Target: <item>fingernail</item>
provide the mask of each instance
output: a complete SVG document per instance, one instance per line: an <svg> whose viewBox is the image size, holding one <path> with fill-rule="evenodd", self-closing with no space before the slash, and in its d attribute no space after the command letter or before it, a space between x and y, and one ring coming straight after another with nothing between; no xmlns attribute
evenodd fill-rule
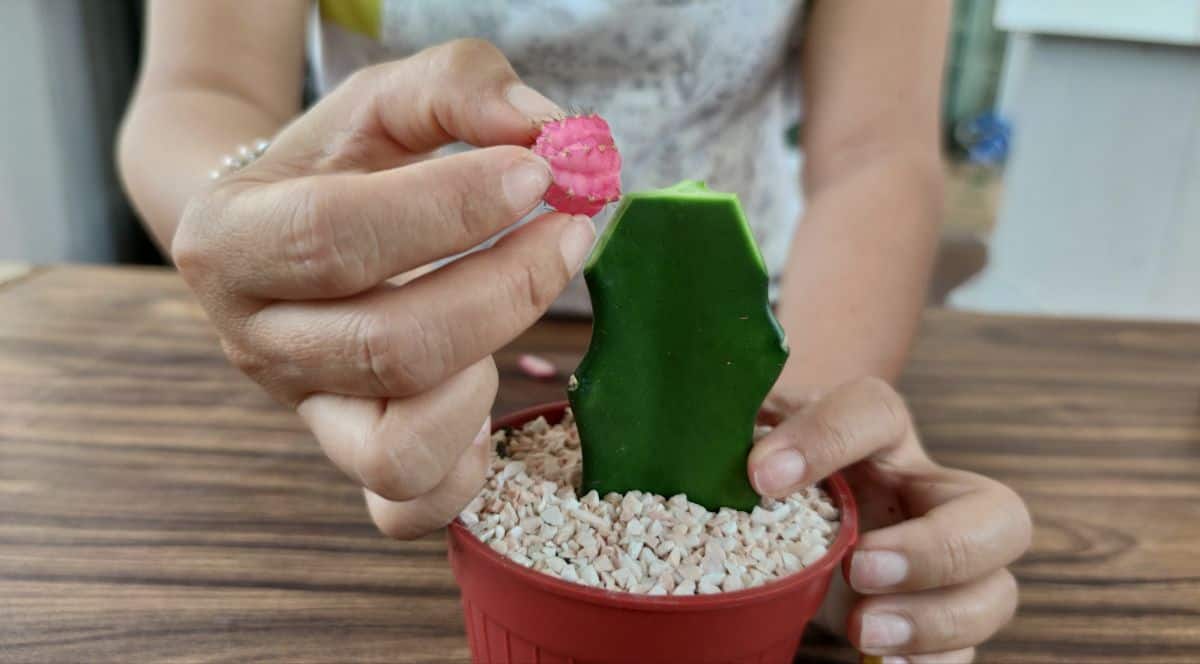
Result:
<svg viewBox="0 0 1200 664"><path fill-rule="evenodd" d="M590 218L582 215L575 215L563 231L560 240L560 250L567 268L571 274L577 272L591 250L595 237L595 231Z"/></svg>
<svg viewBox="0 0 1200 664"><path fill-rule="evenodd" d="M868 613L863 616L860 637L860 647L864 650L878 650L892 648L903 645L911 639L913 631L912 623L900 615L888 613Z"/></svg>
<svg viewBox="0 0 1200 664"><path fill-rule="evenodd" d="M518 83L509 88L506 96L509 103L519 111L531 119L540 123L553 118L561 117L566 114L561 108L536 91L522 83Z"/></svg>
<svg viewBox="0 0 1200 664"><path fill-rule="evenodd" d="M480 430L477 434L473 442L473 445L478 446L485 446L491 439L491 419L489 415L485 420Z"/></svg>
<svg viewBox="0 0 1200 664"><path fill-rule="evenodd" d="M852 557L850 580L853 588L860 591L882 590L898 584L906 578L909 567L906 557L898 553L890 551L856 551Z"/></svg>
<svg viewBox="0 0 1200 664"><path fill-rule="evenodd" d="M802 453L790 448L785 448L770 454L757 467L752 478L755 486L761 495L778 496L801 483L807 466Z"/></svg>
<svg viewBox="0 0 1200 664"><path fill-rule="evenodd" d="M518 160L502 175L502 185L505 196L514 211L525 211L532 207L542 198L552 181L552 177L548 164L538 157L532 155Z"/></svg>

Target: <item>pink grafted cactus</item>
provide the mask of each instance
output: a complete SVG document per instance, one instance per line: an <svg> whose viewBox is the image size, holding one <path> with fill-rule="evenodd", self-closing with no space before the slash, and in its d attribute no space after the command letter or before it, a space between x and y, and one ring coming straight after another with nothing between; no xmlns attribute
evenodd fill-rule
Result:
<svg viewBox="0 0 1200 664"><path fill-rule="evenodd" d="M607 204L616 201L620 196L620 177L621 159L607 122L595 114L583 116L573 116L545 123L532 149L537 154L549 162L553 176L553 183L544 196L545 202L561 212L594 216Z"/></svg>

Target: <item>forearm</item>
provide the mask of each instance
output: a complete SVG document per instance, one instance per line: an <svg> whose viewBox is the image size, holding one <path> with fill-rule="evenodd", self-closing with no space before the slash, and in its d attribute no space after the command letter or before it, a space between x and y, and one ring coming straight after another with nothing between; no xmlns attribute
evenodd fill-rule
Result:
<svg viewBox="0 0 1200 664"><path fill-rule="evenodd" d="M124 186L148 229L162 250L169 249L179 217L187 201L209 183L209 171L218 166L223 155L230 153L240 144L247 144L259 137L270 137L278 131L285 120L269 113L244 98L214 89L180 87L140 92L123 124L118 144L118 163Z"/></svg>
<svg viewBox="0 0 1200 664"><path fill-rule="evenodd" d="M893 381L901 371L917 329L936 248L941 206L941 173L935 149L910 149L888 150L810 186L807 212L797 227L784 277L778 312L791 346L791 355L777 386L777 393L802 397L858 377L877 376Z"/></svg>
<svg viewBox="0 0 1200 664"><path fill-rule="evenodd" d="M300 111L305 21L311 8L309 0L205 0L201 2L153 1L147 4L146 45L136 93L124 119L117 145L117 164L127 193L162 250L168 250L185 203L209 184L208 174L223 156L258 137L271 137Z"/></svg>

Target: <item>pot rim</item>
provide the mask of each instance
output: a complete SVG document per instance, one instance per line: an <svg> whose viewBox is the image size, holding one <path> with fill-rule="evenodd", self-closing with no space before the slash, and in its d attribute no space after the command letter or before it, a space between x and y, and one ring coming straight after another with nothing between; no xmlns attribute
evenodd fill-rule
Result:
<svg viewBox="0 0 1200 664"><path fill-rule="evenodd" d="M615 608L656 612L669 611L703 611L730 608L763 601L796 591L803 587L826 578L833 568L839 565L858 540L858 510L851 488L839 472L820 482L840 511L839 532L825 554L815 562L799 571L756 587L736 591L692 596L654 596L624 591L610 591L563 580L521 565L498 553L475 536L457 516L449 526L450 536L460 545L504 572L544 591L576 600ZM498 419L493 424L492 431L518 426L539 416L545 416L565 411L569 404L566 400L546 403L516 411Z"/></svg>

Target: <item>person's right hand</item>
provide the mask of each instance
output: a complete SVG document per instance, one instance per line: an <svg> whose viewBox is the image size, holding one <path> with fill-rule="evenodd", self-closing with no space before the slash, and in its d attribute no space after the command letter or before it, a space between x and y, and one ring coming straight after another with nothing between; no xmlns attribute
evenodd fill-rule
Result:
<svg viewBox="0 0 1200 664"><path fill-rule="evenodd" d="M589 218L545 213L495 244L399 287L387 279L474 246L517 221L537 206L551 180L548 166L527 149L542 123L562 110L520 82L504 56L486 41L462 40L431 48L407 59L361 70L284 130L259 160L222 180L189 203L173 241L172 257L217 327L227 357L275 397L298 410L331 460L365 489L372 517L383 532L397 538L415 537L448 523L481 487L489 453L489 414L499 382L491 354L539 318L581 265L595 238ZM455 140L486 148L430 160L427 153Z"/></svg>

